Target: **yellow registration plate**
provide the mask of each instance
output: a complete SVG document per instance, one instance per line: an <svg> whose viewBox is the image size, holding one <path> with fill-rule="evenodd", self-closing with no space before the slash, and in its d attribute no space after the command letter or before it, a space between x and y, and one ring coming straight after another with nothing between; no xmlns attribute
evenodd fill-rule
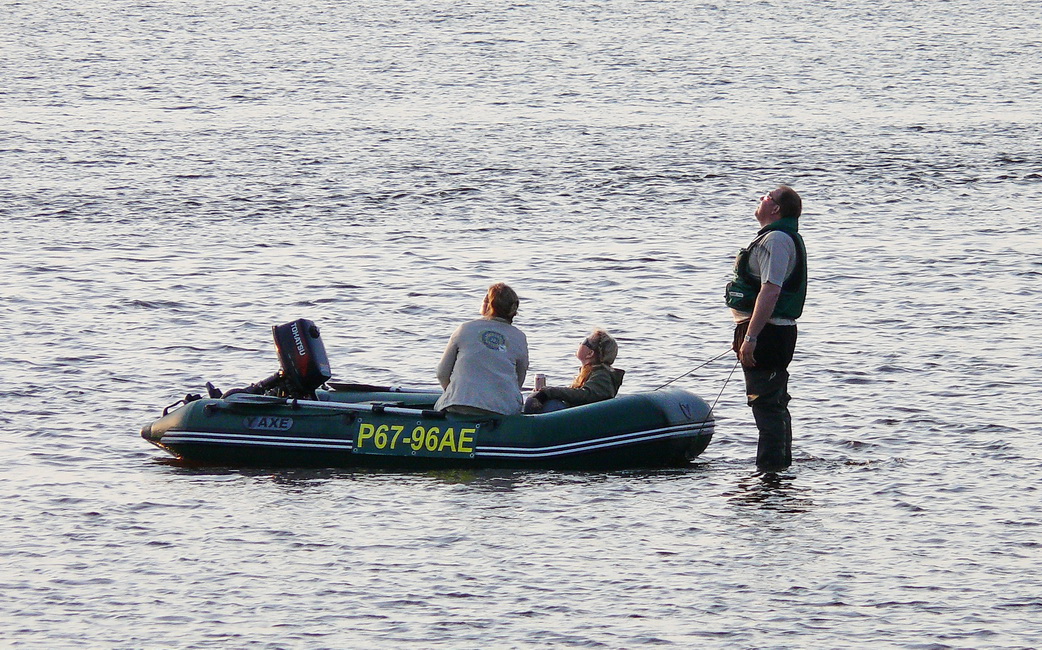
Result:
<svg viewBox="0 0 1042 650"><path fill-rule="evenodd" d="M382 418L377 423L363 420L357 422L353 442L353 453L404 456L456 458L473 457L475 444L481 424L452 422L433 424L414 420Z"/></svg>

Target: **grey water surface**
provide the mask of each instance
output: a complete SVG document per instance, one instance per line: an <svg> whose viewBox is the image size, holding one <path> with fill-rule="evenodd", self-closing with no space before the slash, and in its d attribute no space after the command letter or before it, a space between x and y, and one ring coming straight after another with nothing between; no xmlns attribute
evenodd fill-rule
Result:
<svg viewBox="0 0 1042 650"><path fill-rule="evenodd" d="M0 1L0 243L0 465L0 645L7 647L217 648L766 647L1027 648L1042 645L1040 377L1042 149L1042 7L1037 1L511 1ZM137 433L165 407L210 380L225 388L257 381L277 368L269 327L301 316L319 323L337 380L429 386L444 343L457 323L475 316L486 285L506 280L523 296L517 323L529 336L533 369L562 384L575 373L574 347L594 325L617 334L626 392L653 389L728 350L731 326L721 297L734 253L754 235L756 198L781 182L804 196L811 290L792 374L795 464L773 480L754 473L755 430L729 356L675 382L717 403L717 438L689 469L600 473L198 470L172 464Z"/></svg>

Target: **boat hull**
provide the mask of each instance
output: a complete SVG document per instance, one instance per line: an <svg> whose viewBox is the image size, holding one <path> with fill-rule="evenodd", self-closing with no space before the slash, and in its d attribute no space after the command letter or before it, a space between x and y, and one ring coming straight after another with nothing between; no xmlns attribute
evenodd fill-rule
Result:
<svg viewBox="0 0 1042 650"><path fill-rule="evenodd" d="M344 387L340 390L319 391L317 400L292 400L266 396L238 395L223 399L194 399L143 428L142 437L188 464L201 465L273 467L376 467L406 469L508 468L599 469L684 466L701 453L711 441L715 424L708 405L694 394L675 389L622 396L607 401L545 414L486 417L458 416L431 410L438 393L426 391L401 391Z"/></svg>

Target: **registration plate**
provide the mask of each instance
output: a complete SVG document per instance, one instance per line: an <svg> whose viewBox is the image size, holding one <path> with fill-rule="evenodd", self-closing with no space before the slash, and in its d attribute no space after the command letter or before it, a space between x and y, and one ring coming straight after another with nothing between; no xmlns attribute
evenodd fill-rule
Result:
<svg viewBox="0 0 1042 650"><path fill-rule="evenodd" d="M481 426L477 423L455 423L431 424L414 420L382 418L379 422L358 421L354 432L353 453L399 456L455 458L473 458L475 442Z"/></svg>

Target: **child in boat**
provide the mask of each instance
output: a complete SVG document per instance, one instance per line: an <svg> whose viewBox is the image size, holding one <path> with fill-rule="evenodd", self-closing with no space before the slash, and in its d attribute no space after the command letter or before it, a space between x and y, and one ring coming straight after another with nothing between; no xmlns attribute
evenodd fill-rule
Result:
<svg viewBox="0 0 1042 650"><path fill-rule="evenodd" d="M612 367L618 352L617 341L604 329L596 329L581 342L575 355L582 365L578 374L570 387L546 387L534 392L526 401L523 413L543 413L614 398L623 380L624 371Z"/></svg>

